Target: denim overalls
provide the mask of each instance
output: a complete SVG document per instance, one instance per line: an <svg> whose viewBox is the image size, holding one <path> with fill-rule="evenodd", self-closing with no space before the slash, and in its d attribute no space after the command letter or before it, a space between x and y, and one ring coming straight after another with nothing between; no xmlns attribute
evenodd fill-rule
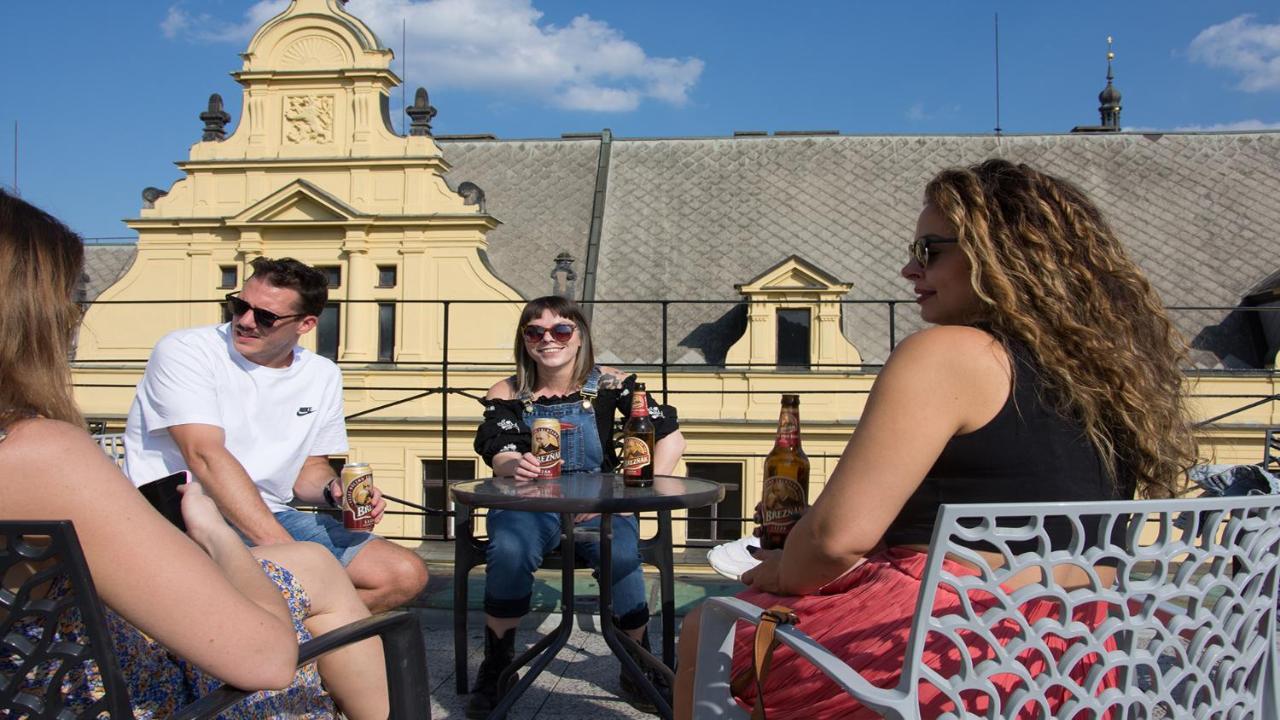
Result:
<svg viewBox="0 0 1280 720"><path fill-rule="evenodd" d="M485 612L491 616L503 618L521 617L529 611L534 572L541 564L543 557L560 546L560 519L557 514L492 509L488 516L489 543L486 556ZM523 420L527 428L537 418L554 418L561 422L562 473L601 471L605 459L597 425L593 402L599 387L600 369L595 367L580 392L582 400L543 405L524 398ZM638 524L634 515L618 515L613 520L612 562L614 613L623 629L635 629L647 623L648 613L638 550ZM577 553L595 570L599 569L599 542L583 541L576 544ZM580 527L599 527L600 517L579 523Z"/></svg>

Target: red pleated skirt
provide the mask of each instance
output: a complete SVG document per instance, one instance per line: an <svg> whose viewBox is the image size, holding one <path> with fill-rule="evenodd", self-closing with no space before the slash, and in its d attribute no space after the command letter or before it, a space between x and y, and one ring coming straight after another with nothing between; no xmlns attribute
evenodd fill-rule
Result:
<svg viewBox="0 0 1280 720"><path fill-rule="evenodd" d="M927 558L926 553L900 548L889 548L868 556L864 562L811 596L781 596L750 590L737 596L764 609L779 603L794 609L799 619L798 627L843 660L876 687L895 688L901 679L905 652ZM769 720L880 717L857 702L812 665L781 644L775 651L765 687L766 709ZM1069 673L1078 688L1056 687L1046 694L1048 708L1030 703L1019 712L1018 718L1058 718L1057 709L1083 687L1094 694L1116 684L1112 674L1105 674L1092 689L1087 683L1089 671L1101 659L1095 654L1083 654ZM963 649L941 634L930 634L923 652L923 662L945 676L961 662L959 654L966 651L975 662L993 655L988 645L974 636L965 636ZM1017 658L1033 677L1042 672L1048 662L1056 665L1075 641L1053 635L1044 639L1052 658L1030 650ZM953 703L929 683L922 681L919 690L922 717L929 718L956 711ZM735 639L733 670L735 676L751 663L754 626L739 622ZM1028 622L1049 618L1065 621L1061 604L1047 600L1033 600L1022 607ZM1095 629L1106 618L1106 605L1092 603L1073 607L1071 620ZM948 614L960 606L961 598L949 588L938 587L934 615ZM1024 683L1014 674L990 678L1003 702ZM963 696L967 712L983 714L991 704L990 695L971 691ZM756 692L753 686L736 699L748 712L753 707ZM1017 626L1011 623L993 634L1003 643L1017 634ZM975 574L965 566L947 560L948 570L957 575ZM982 607L983 599L970 597L975 606Z"/></svg>

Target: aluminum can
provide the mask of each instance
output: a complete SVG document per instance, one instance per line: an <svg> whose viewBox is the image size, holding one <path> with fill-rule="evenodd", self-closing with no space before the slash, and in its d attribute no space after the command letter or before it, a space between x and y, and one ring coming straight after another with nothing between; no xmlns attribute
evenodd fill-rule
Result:
<svg viewBox="0 0 1280 720"><path fill-rule="evenodd" d="M372 471L369 463L346 463L341 473L342 493L342 512L344 528L354 530L370 531L374 528L372 486Z"/></svg>
<svg viewBox="0 0 1280 720"><path fill-rule="evenodd" d="M538 418L532 422L532 453L537 459L540 467L539 472L539 477L560 477L562 464L561 449L561 426L558 419L550 418Z"/></svg>

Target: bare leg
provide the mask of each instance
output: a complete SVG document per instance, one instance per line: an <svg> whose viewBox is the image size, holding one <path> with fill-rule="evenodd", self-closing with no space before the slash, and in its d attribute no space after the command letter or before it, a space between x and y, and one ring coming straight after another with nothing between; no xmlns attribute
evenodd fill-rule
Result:
<svg viewBox="0 0 1280 720"><path fill-rule="evenodd" d="M695 668L700 622L700 607L690 612L685 618L681 626L677 650L677 668L674 691L673 710L675 720L693 720L693 695L695 675Z"/></svg>
<svg viewBox="0 0 1280 720"><path fill-rule="evenodd" d="M499 618L486 614L485 617L486 626L496 635L500 637L504 636L508 630L518 627L521 618Z"/></svg>
<svg viewBox="0 0 1280 720"><path fill-rule="evenodd" d="M252 548L254 554L277 562L291 571L311 598L311 613L303 623L313 635L319 635L370 615L369 611L337 560L321 546L314 543L286 543ZM318 661L318 668L326 688L344 714L352 720L385 720L390 713L384 656L381 640L373 638L324 655Z"/></svg>
<svg viewBox="0 0 1280 720"><path fill-rule="evenodd" d="M361 599L371 612L375 613L396 608L415 598L425 586L428 578L426 566L420 558L412 551L380 538L375 538L362 547L346 569Z"/></svg>

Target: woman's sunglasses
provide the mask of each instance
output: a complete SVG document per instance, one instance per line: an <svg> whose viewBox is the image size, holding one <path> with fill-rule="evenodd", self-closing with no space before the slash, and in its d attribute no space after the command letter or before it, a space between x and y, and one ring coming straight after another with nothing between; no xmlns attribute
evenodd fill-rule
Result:
<svg viewBox="0 0 1280 720"><path fill-rule="evenodd" d="M931 249L932 245L945 244L954 244L958 242L958 238L946 238L930 235L926 235L915 239L909 244L909 254L923 269L929 265Z"/></svg>
<svg viewBox="0 0 1280 720"><path fill-rule="evenodd" d="M271 329L277 321L307 316L305 312L288 315L278 315L272 312L253 306L239 297L234 293L227 293L225 297L233 317L239 317L251 311L256 325L265 329Z"/></svg>
<svg viewBox="0 0 1280 720"><path fill-rule="evenodd" d="M528 342L532 343L541 341L548 332L554 341L562 343L568 342L573 336L577 326L570 323L558 323L549 327L544 327L531 324L524 326L521 332L524 339Z"/></svg>

